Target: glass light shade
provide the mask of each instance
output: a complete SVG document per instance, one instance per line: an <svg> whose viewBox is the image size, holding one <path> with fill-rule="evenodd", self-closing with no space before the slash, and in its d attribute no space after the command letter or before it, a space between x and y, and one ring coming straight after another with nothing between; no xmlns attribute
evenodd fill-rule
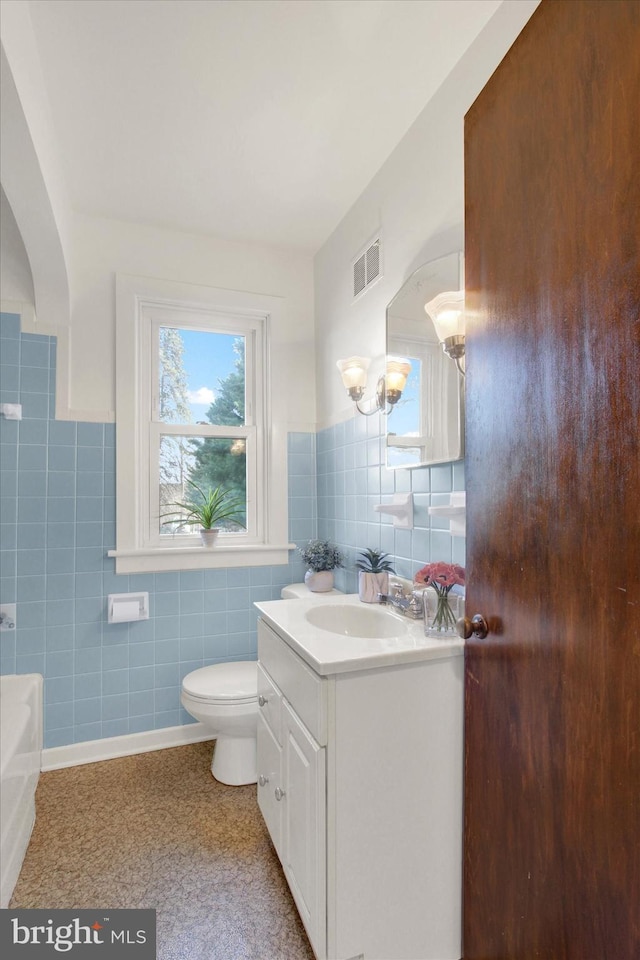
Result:
<svg viewBox="0 0 640 960"><path fill-rule="evenodd" d="M348 392L354 389L359 389L363 391L366 385L367 375L367 371L371 362L369 358L354 356L349 358L337 361L337 367L341 374L343 383Z"/></svg>
<svg viewBox="0 0 640 960"><path fill-rule="evenodd" d="M425 312L433 321L439 341L443 342L453 336L465 336L465 318L464 314L465 292L461 290L444 292L425 304Z"/></svg>
<svg viewBox="0 0 640 960"><path fill-rule="evenodd" d="M397 391L400 393L405 389L407 378L411 370L411 362L403 358L388 358L386 366L386 373L385 382L387 391Z"/></svg>

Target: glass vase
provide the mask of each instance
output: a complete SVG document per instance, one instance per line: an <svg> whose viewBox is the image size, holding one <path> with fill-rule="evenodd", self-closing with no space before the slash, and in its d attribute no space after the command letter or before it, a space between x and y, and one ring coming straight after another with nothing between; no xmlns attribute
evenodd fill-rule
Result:
<svg viewBox="0 0 640 960"><path fill-rule="evenodd" d="M424 618L424 627L426 636L441 637L457 636L456 627L457 620L464 615L464 599L443 590L438 590L433 587L428 587L423 594Z"/></svg>

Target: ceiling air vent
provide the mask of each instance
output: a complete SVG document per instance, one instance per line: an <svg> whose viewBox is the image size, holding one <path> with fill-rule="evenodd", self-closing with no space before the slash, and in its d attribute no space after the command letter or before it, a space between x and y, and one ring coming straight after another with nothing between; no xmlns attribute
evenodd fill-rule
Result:
<svg viewBox="0 0 640 960"><path fill-rule="evenodd" d="M381 260L381 243L379 238L370 244L367 248L355 261L353 265L353 292L354 298L358 296L372 283L380 276Z"/></svg>

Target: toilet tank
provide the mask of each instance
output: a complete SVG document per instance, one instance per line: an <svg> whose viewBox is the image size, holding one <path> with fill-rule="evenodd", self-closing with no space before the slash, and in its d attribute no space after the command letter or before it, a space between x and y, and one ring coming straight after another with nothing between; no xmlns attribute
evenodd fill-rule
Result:
<svg viewBox="0 0 640 960"><path fill-rule="evenodd" d="M281 591L281 599L292 599L307 598L313 595L306 585L305 583L296 583L283 587ZM343 594L340 590L334 588L330 591L321 595L324 596L334 594Z"/></svg>

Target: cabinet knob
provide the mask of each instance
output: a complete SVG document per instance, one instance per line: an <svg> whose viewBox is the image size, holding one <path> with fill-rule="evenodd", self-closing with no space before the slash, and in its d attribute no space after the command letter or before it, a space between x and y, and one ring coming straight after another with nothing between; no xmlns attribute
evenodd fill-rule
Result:
<svg viewBox="0 0 640 960"><path fill-rule="evenodd" d="M278 787L276 788L275 789L275 797L277 801L281 801L285 795L285 792Z"/></svg>
<svg viewBox="0 0 640 960"><path fill-rule="evenodd" d="M259 775L258 780L259 786L263 787L264 786L269 782L269 778L263 775Z"/></svg>
<svg viewBox="0 0 640 960"><path fill-rule="evenodd" d="M260 707L264 707L268 701L268 698L261 694L258 697L258 703Z"/></svg>

